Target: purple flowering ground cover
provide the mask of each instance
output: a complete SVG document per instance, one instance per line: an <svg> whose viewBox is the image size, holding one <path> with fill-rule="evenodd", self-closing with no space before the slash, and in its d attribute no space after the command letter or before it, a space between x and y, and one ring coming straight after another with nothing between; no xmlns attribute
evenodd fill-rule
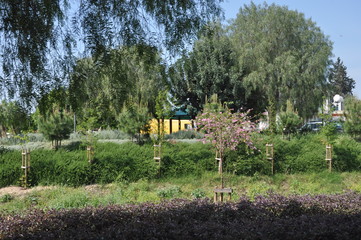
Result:
<svg viewBox="0 0 361 240"><path fill-rule="evenodd" d="M137 205L111 205L103 207L93 208L53 210L33 210L20 215L10 214L3 214L0 218L0 239L7 239L361 239L361 195L353 191L335 195L299 196L290 196L286 197L274 194L256 197L253 201L243 196L238 202L222 203L213 203L207 199L193 201L178 199L157 204L151 203L145 203Z"/></svg>

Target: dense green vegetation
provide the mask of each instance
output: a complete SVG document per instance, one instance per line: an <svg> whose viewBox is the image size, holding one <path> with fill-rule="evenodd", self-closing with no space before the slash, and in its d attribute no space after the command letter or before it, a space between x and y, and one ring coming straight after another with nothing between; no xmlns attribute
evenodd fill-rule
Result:
<svg viewBox="0 0 361 240"><path fill-rule="evenodd" d="M217 167L214 160L215 154L211 146L198 143L169 142L163 145L163 156L160 170L153 159L153 146L149 143L142 145L129 142L123 144L109 143L97 143L95 147L95 158L92 164L88 164L84 146L79 142L74 142L55 152L49 149L39 149L31 151L31 170L30 177L33 185L62 185L77 186L91 184L101 184L126 181L134 182L143 179L154 179L166 177L177 177L190 174L200 175L207 171L216 171ZM270 165L265 156L265 144L273 142L275 146L275 172L285 174L321 172L327 169L325 158L325 147L323 138L321 134L302 135L288 140L281 137L270 137L259 134L254 137L257 150L247 150L242 144L237 151L226 153L224 170L229 173L252 176L256 174L270 175ZM361 171L361 144L346 135L341 135L335 142L333 146L333 170L337 172L352 171ZM2 147L0 157L1 166L0 171L0 187L16 185L22 173L20 168L21 162L21 151L9 150Z"/></svg>
<svg viewBox="0 0 361 240"><path fill-rule="evenodd" d="M62 185L56 186L42 186L32 188L30 192L23 194L21 192L4 194L0 195L0 212L14 212L19 213L33 208L44 209L81 208L92 206L95 207L117 204L123 204L149 202L159 202L166 199L182 198L187 199L206 198L213 199L213 191L214 187L219 185L220 181L219 173L214 172L204 172L200 175L190 174L179 177L165 177L151 180L143 179L134 182L120 181L109 184L100 184L75 187ZM260 195L265 196L273 193L285 196L294 195L339 194L350 191L358 193L361 192L361 187L359 183L361 179L361 173L357 172L345 172L341 173L337 172L330 173L326 171L314 173L286 174L277 174L271 176L256 174L252 176L241 176L230 174L225 174L225 182L227 186L231 186L234 191L232 195L232 201L236 201L244 195L252 199Z"/></svg>

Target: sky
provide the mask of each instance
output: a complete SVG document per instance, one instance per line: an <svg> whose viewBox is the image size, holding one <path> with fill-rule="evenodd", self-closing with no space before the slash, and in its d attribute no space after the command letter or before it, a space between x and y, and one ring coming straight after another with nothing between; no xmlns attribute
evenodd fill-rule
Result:
<svg viewBox="0 0 361 240"><path fill-rule="evenodd" d="M304 14L306 19L312 19L321 30L333 43L333 60L336 60L338 56L347 68L347 74L356 81L356 85L353 94L361 99L361 0L274 0L252 0L256 4L262 4L265 2L269 5L274 4L282 6L287 6L289 10L295 10ZM240 8L251 3L250 0L225 0L221 5L224 10L226 20L235 19Z"/></svg>

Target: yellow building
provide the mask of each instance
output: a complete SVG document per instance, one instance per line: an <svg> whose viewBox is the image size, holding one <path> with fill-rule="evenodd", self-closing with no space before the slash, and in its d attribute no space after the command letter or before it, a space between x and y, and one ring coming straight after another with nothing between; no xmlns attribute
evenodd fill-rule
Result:
<svg viewBox="0 0 361 240"><path fill-rule="evenodd" d="M164 119L164 123L163 121L164 127L164 131L167 135L168 134L180 131L181 130L192 129L192 120L184 119ZM152 134L156 134L158 131L158 124L159 124L157 119L152 119L150 123L150 133Z"/></svg>
<svg viewBox="0 0 361 240"><path fill-rule="evenodd" d="M159 123L157 119L152 119L150 122L150 134L154 134L158 133L158 128L162 126L158 124L164 124L164 131L167 135L168 134L180 131L180 130L193 129L194 125L193 121L189 115L188 115L183 111L177 110L179 111L176 111L174 116L169 119L165 119Z"/></svg>

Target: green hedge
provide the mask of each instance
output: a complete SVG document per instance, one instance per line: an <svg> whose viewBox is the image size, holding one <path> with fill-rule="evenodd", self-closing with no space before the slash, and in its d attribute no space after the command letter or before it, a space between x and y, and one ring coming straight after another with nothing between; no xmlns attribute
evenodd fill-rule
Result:
<svg viewBox="0 0 361 240"><path fill-rule="evenodd" d="M168 143L163 146L164 150L161 169L159 169L157 164L153 161L153 148L152 144L146 144L142 146L129 142L123 144L109 143L98 143L95 149L95 157L92 164L88 163L86 157L86 151L79 146L75 150L73 145L72 150L60 149L58 151L50 150L35 150L31 152L31 181L33 185L51 185L55 184L75 186L98 183L108 183L116 181L136 181L142 178L155 178L161 176L178 176L195 172L200 172L206 169L211 170L212 166L212 162L214 158L210 148L200 143L189 144L185 143L172 144ZM19 184L18 182L22 174L21 166L21 155L20 151L1 150L0 159L0 187Z"/></svg>
<svg viewBox="0 0 361 240"><path fill-rule="evenodd" d="M161 170L153 160L153 147L151 143L140 145L128 142L123 144L109 143L98 143L95 149L95 158L93 164L87 162L85 149L79 144L75 144L57 151L51 150L35 150L31 152L31 181L33 185L47 185L62 184L76 186L87 184L106 183L117 181L136 181L143 178L150 179L161 177L175 177L190 174L201 174L205 171L216 171L217 167L211 145L204 145L200 143L164 143L163 148L163 154ZM327 169L325 158L325 146L322 142L320 136L316 134L296 137L288 141L279 136L273 138L262 135L257 135L254 140L257 150L247 151L244 146L240 146L238 151L226 153L224 170L239 175L270 174L271 165L265 158L265 143L275 143L275 172L290 174L304 172L321 172ZM339 136L333 146L333 170L338 171L361 171L361 144L347 136ZM0 187L17 184L22 174L21 166L21 152L0 148Z"/></svg>

